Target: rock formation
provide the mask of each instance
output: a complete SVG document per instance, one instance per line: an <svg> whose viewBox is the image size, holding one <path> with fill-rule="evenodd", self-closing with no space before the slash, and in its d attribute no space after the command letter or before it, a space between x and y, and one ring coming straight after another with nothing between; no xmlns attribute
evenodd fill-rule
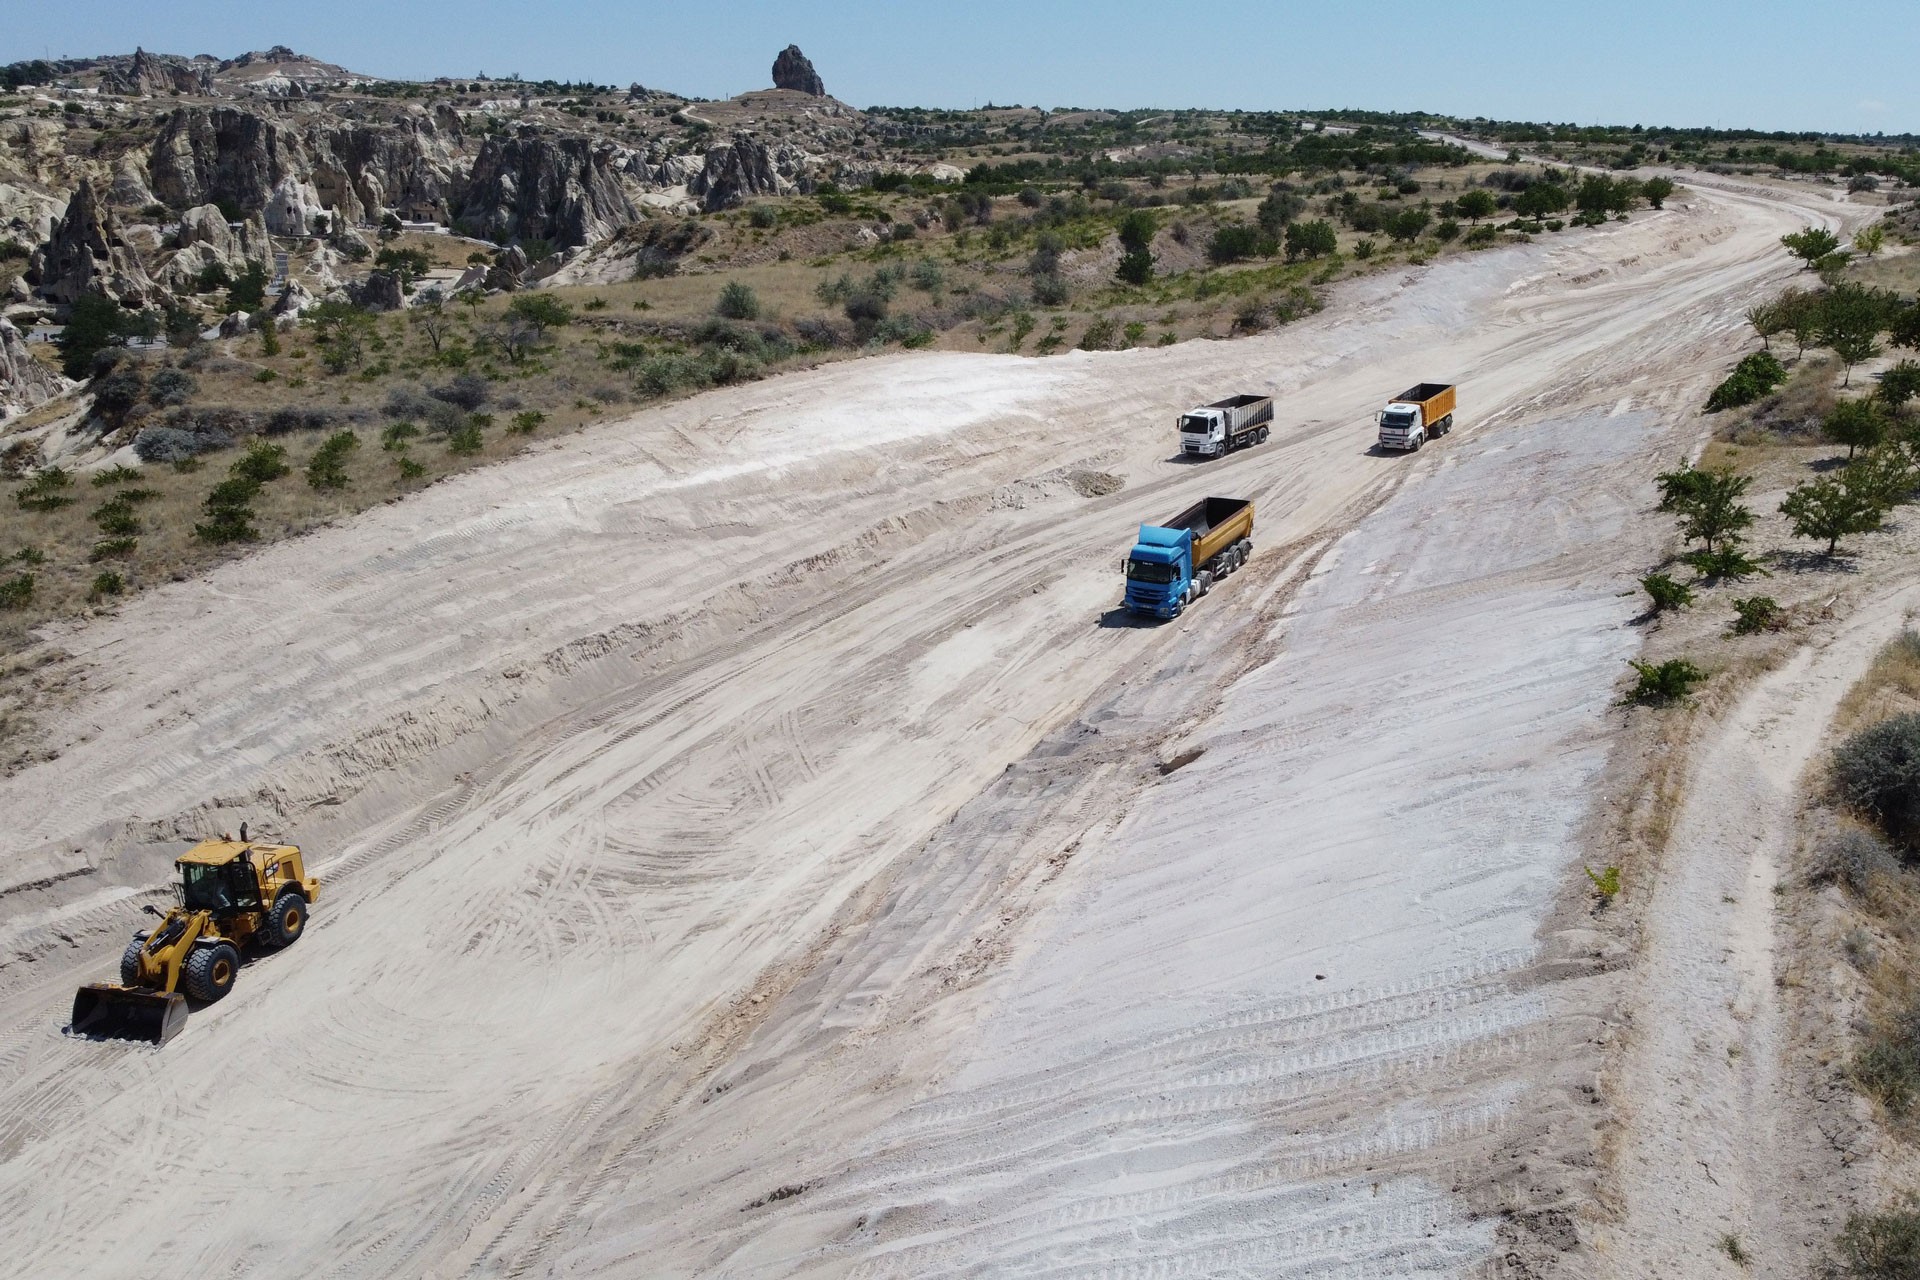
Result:
<svg viewBox="0 0 1920 1280"><path fill-rule="evenodd" d="M827 96L823 81L811 63L796 45L789 44L775 59L771 70L775 88L791 90L819 97Z"/></svg>
<svg viewBox="0 0 1920 1280"><path fill-rule="evenodd" d="M543 239L558 247L585 245L606 236L641 217L626 184L639 166L636 157L622 148L580 135L546 136L528 133L513 138L489 137L476 159L458 216L484 236L498 241Z"/></svg>
<svg viewBox="0 0 1920 1280"><path fill-rule="evenodd" d="M56 396L72 385L64 377L35 360L18 330L7 320L0 318L0 419L36 406Z"/></svg>
<svg viewBox="0 0 1920 1280"><path fill-rule="evenodd" d="M266 210L269 229L280 235L311 235L316 214L347 225L373 221L390 209L407 218L441 219L446 215L462 164L458 151L458 120L450 113L408 112L385 124L315 118L290 124L249 109L192 107L172 112L152 147L148 165L150 186L160 199L177 208L215 202L247 211Z"/></svg>
<svg viewBox="0 0 1920 1280"><path fill-rule="evenodd" d="M704 209L715 211L740 204L749 196L782 194L811 188L814 158L791 144L781 143L770 147L762 138L740 132L729 146L706 153L703 170L688 182L688 191L701 198Z"/></svg>
<svg viewBox="0 0 1920 1280"><path fill-rule="evenodd" d="M232 278L236 278L252 264L268 266L270 258L266 224L258 213L237 228L230 227L224 213L217 206L209 204L190 209L182 215L178 232L179 250L157 273L158 281L175 292L192 292L202 272L217 264Z"/></svg>
<svg viewBox="0 0 1920 1280"><path fill-rule="evenodd" d="M122 237L111 211L99 200L91 183L83 182L77 188L61 221L56 225L49 240L34 254L27 274L42 296L66 305L87 294L103 295L129 306L142 307L163 301L162 291L154 284Z"/></svg>
<svg viewBox="0 0 1920 1280"><path fill-rule="evenodd" d="M211 68L194 66L179 58L149 54L139 47L126 64L110 68L102 77L101 88L108 92L132 95L163 95L173 93L206 93L212 90Z"/></svg>

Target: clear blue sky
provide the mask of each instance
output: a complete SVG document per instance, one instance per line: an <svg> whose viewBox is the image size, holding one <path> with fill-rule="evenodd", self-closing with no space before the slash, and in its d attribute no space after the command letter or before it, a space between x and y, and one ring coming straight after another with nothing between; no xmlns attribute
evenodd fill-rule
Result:
<svg viewBox="0 0 1920 1280"><path fill-rule="evenodd" d="M0 59L152 50L225 56L278 43L371 74L404 78L506 74L652 86L712 98L766 86L774 53L794 41L811 57L833 95L857 105L971 106L989 101L1051 106L1419 109L1496 118L1900 133L1920 130L1920 4L1913 0L1851 0L1838 6L1799 0L1457 0L1452 5L1411 0L1195 0L1186 4L1135 0L954 0L938 5L842 0L838 3L653 3L646 0L313 0L4 0Z"/></svg>

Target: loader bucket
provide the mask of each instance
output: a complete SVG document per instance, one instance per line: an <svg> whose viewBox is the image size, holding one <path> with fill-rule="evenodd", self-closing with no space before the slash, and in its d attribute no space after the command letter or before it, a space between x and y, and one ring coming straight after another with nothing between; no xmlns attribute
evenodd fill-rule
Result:
<svg viewBox="0 0 1920 1280"><path fill-rule="evenodd" d="M188 1011L184 995L104 984L82 986L76 993L70 1026L73 1034L96 1038L125 1039L163 1045L183 1028L187 1020Z"/></svg>

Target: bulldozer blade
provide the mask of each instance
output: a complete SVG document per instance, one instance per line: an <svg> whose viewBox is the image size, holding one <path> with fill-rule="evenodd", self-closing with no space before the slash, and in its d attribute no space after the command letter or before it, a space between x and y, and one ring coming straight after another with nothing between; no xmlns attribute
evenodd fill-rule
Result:
<svg viewBox="0 0 1920 1280"><path fill-rule="evenodd" d="M163 1045L184 1027L189 1012L183 995L103 984L83 986L76 992L71 1021L71 1033L92 1038L125 1039Z"/></svg>

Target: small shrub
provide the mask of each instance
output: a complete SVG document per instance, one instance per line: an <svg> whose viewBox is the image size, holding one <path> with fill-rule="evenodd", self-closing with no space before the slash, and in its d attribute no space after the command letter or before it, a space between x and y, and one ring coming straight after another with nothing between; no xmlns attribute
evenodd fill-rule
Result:
<svg viewBox="0 0 1920 1280"><path fill-rule="evenodd" d="M546 422L546 414L536 410L527 410L515 414L510 429L514 434L531 434Z"/></svg>
<svg viewBox="0 0 1920 1280"><path fill-rule="evenodd" d="M1700 550L1687 553L1680 558L1703 578L1711 582L1728 581L1740 581L1753 576L1770 576L1762 566L1734 546L1724 546L1712 551Z"/></svg>
<svg viewBox="0 0 1920 1280"><path fill-rule="evenodd" d="M30 573L20 573L8 579L0 580L0 609L17 609L26 607L32 600L35 588L35 576Z"/></svg>
<svg viewBox="0 0 1920 1280"><path fill-rule="evenodd" d="M1891 837L1912 849L1920 835L1920 713L1908 713L1887 719L1851 734L1835 751L1831 763L1831 776L1836 797L1855 812L1876 824Z"/></svg>
<svg viewBox="0 0 1920 1280"><path fill-rule="evenodd" d="M1862 1091L1881 1102L1894 1116L1905 1116L1920 1093L1920 1003L1911 1002L1880 1017L1852 1064L1855 1081Z"/></svg>
<svg viewBox="0 0 1920 1280"><path fill-rule="evenodd" d="M16 493L16 503L23 511L50 512L70 504L74 499L65 492L73 483L72 476L61 467L46 467L37 472L34 477Z"/></svg>
<svg viewBox="0 0 1920 1280"><path fill-rule="evenodd" d="M114 571L102 571L94 578L89 595L89 600L97 601L108 596L116 596L123 593L125 585L122 575Z"/></svg>
<svg viewBox="0 0 1920 1280"><path fill-rule="evenodd" d="M428 389L428 395L436 399L455 406L470 413L480 410L489 400L491 393L491 384L486 377L475 374L461 374L453 378L445 385Z"/></svg>
<svg viewBox="0 0 1920 1280"><path fill-rule="evenodd" d="M1087 327L1078 344L1081 349L1091 351L1110 350L1115 344L1119 330L1116 322L1106 315L1098 315Z"/></svg>
<svg viewBox="0 0 1920 1280"><path fill-rule="evenodd" d="M1603 902L1611 902L1621 889L1621 871L1619 867L1610 865L1597 873L1590 868L1583 868Z"/></svg>
<svg viewBox="0 0 1920 1280"><path fill-rule="evenodd" d="M1637 675L1635 687L1628 693L1626 701L1651 706L1662 706L1683 700L1690 696L1693 686L1705 680L1706 674L1688 660L1675 658L1657 664L1638 660L1628 660Z"/></svg>
<svg viewBox="0 0 1920 1280"><path fill-rule="evenodd" d="M1497 238L1497 229L1491 225L1473 226L1467 233L1463 242L1470 247L1484 247L1492 245Z"/></svg>
<svg viewBox="0 0 1920 1280"><path fill-rule="evenodd" d="M1889 846L1870 832L1857 826L1834 823L1829 833L1825 833L1820 840L1807 876L1810 885L1838 884L1857 896L1866 894L1875 876L1893 873L1899 862Z"/></svg>
<svg viewBox="0 0 1920 1280"><path fill-rule="evenodd" d="M1136 321L1128 323L1124 328L1123 333L1126 346L1130 347L1138 345L1144 338L1147 326L1142 322Z"/></svg>
<svg viewBox="0 0 1920 1280"><path fill-rule="evenodd" d="M484 440L481 427L478 423L470 421L449 434L448 451L454 455L469 456L478 454L484 449Z"/></svg>
<svg viewBox="0 0 1920 1280"><path fill-rule="evenodd" d="M417 479L424 475L426 471L425 465L410 457L402 455L396 458L398 474L401 480L408 480Z"/></svg>
<svg viewBox="0 0 1920 1280"><path fill-rule="evenodd" d="M715 306L715 311L719 316L734 320L749 321L757 319L760 314L760 305L753 288L736 281L727 283L721 290Z"/></svg>
<svg viewBox="0 0 1920 1280"><path fill-rule="evenodd" d="M1714 389L1706 405L1707 412L1716 412L1753 403L1761 399L1786 382L1788 377L1786 370L1769 351L1752 352L1741 360L1731 375Z"/></svg>
<svg viewBox="0 0 1920 1280"><path fill-rule="evenodd" d="M111 536L136 536L141 530L140 524L132 509L132 505L123 498L117 498L96 509L91 517L103 534Z"/></svg>
<svg viewBox="0 0 1920 1280"><path fill-rule="evenodd" d="M161 406L184 405L197 389L197 380L189 373L180 369L165 367L155 371L147 385L147 395L151 403Z"/></svg>
<svg viewBox="0 0 1920 1280"><path fill-rule="evenodd" d="M1785 623L1784 612L1773 598L1765 596L1754 596L1746 598L1736 598L1731 602L1737 616L1730 629L1737 635L1755 634L1762 631L1779 630Z"/></svg>
<svg viewBox="0 0 1920 1280"><path fill-rule="evenodd" d="M359 447L359 439L353 431L341 431L328 438L310 459L305 473L307 482L314 490L329 491L345 488L350 482L344 466L347 456Z"/></svg>
<svg viewBox="0 0 1920 1280"><path fill-rule="evenodd" d="M382 449L392 452L405 452L408 441L421 435L419 428L410 422L403 422L392 423L382 431Z"/></svg>
<svg viewBox="0 0 1920 1280"><path fill-rule="evenodd" d="M94 543L89 555L90 562L96 562L106 559L123 557L131 554L137 546L137 538L132 536L119 536L102 539Z"/></svg>
<svg viewBox="0 0 1920 1280"><path fill-rule="evenodd" d="M1688 606L1693 602L1694 594L1690 587L1663 574L1655 573L1641 578L1641 584L1648 595L1654 612L1659 613Z"/></svg>
<svg viewBox="0 0 1920 1280"><path fill-rule="evenodd" d="M1733 1263L1744 1267L1750 1263L1751 1258L1737 1235L1727 1233L1722 1235L1718 1243L1720 1248Z"/></svg>
<svg viewBox="0 0 1920 1280"><path fill-rule="evenodd" d="M232 464L229 474L259 484L267 483L289 474L290 468L286 462L286 451L284 447L264 440L254 440L243 455Z"/></svg>
<svg viewBox="0 0 1920 1280"><path fill-rule="evenodd" d="M117 465L92 475L90 483L95 487L103 487L130 482L139 478L141 474L139 470L122 465Z"/></svg>
<svg viewBox="0 0 1920 1280"><path fill-rule="evenodd" d="M1851 1213L1836 1242L1837 1261L1842 1275L1852 1280L1907 1280L1920 1275L1920 1203L1910 1196L1896 1206L1878 1213Z"/></svg>

